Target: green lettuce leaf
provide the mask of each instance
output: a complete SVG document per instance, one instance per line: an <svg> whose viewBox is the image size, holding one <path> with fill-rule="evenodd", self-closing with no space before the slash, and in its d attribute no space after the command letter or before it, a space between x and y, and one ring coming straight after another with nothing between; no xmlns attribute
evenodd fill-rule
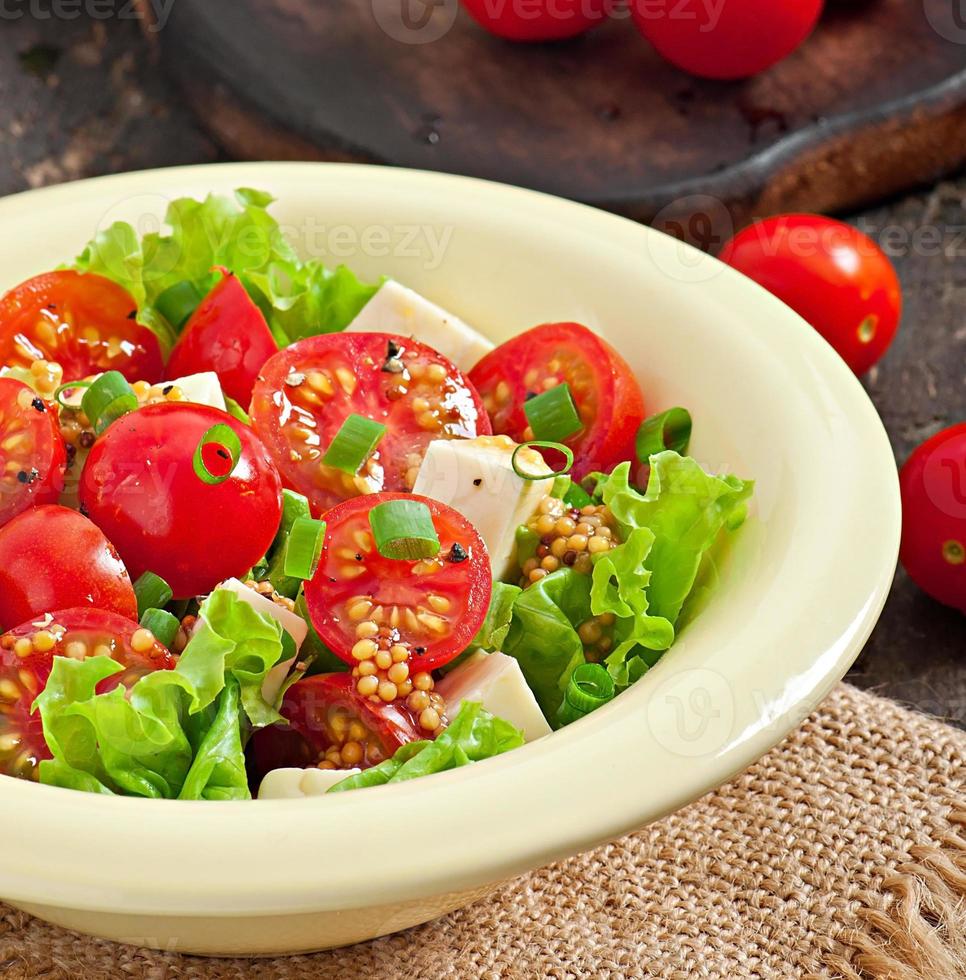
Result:
<svg viewBox="0 0 966 980"><path fill-rule="evenodd" d="M259 727L281 719L276 709L260 696L265 676L275 664L291 655L291 641L275 620L261 615L228 590L217 590L201 605L199 625L174 670L155 672L140 679L127 694L121 685L105 695L96 693L97 684L124 668L104 655L80 661L57 657L46 687L35 701L53 759L40 763L40 782L88 791L158 798L221 800L250 798L243 749L250 726Z"/></svg>
<svg viewBox="0 0 966 980"><path fill-rule="evenodd" d="M376 766L346 778L329 789L330 793L403 781L456 768L492 757L524 745L523 734L508 722L489 714L479 703L464 702L456 716L445 730L433 741L419 741L402 746L391 758Z"/></svg>
<svg viewBox="0 0 966 980"><path fill-rule="evenodd" d="M156 332L169 347L176 333L154 306L159 295L170 287L188 281L204 295L218 279L213 267L222 265L237 274L265 315L280 346L307 336L344 329L380 286L361 283L348 268L341 266L331 271L317 261L301 262L277 221L266 211L274 199L267 193L250 189L237 189L233 198L210 194L203 202L186 197L170 202L166 216L169 233L152 232L140 238L132 226L121 221L100 232L77 257L73 266L81 272L93 272L110 278L129 291L139 306L139 320Z"/></svg>
<svg viewBox="0 0 966 980"><path fill-rule="evenodd" d="M518 586L501 582L494 582L488 611L483 623L468 647L453 660L439 669L445 674L456 668L479 650L494 651L501 651L510 628L514 605L523 590Z"/></svg>

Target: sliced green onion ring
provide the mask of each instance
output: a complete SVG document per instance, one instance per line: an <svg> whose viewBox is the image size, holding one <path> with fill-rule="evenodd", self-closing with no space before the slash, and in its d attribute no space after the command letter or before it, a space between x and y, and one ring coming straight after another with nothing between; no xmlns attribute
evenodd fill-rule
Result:
<svg viewBox="0 0 966 980"><path fill-rule="evenodd" d="M569 680L557 717L562 726L568 724L586 715L614 698L616 691L614 681L606 669L599 663L584 663L575 668Z"/></svg>
<svg viewBox="0 0 966 980"><path fill-rule="evenodd" d="M543 480L566 475L574 465L574 454L570 448L558 442L534 440L518 445L511 456L511 466L515 474L521 479L531 481ZM542 448L554 450L564 455L565 463L562 469L539 473L523 470L517 462L517 457L521 450L528 448Z"/></svg>
<svg viewBox="0 0 966 980"><path fill-rule="evenodd" d="M435 556L440 550L440 544L429 507L420 500L395 499L376 505L369 513L369 520L377 550L383 557L401 560L416 560Z"/></svg>
<svg viewBox="0 0 966 980"><path fill-rule="evenodd" d="M177 635L180 625L178 618L166 610L158 608L149 608L141 615L140 625L151 632L160 643L170 649Z"/></svg>
<svg viewBox="0 0 966 980"><path fill-rule="evenodd" d="M526 401L523 407L535 439L559 442L579 432L583 427L569 388L569 384L565 382Z"/></svg>
<svg viewBox="0 0 966 980"><path fill-rule="evenodd" d="M675 407L646 419L639 428L636 439L636 452L640 462L647 463L650 456L668 450L672 450L682 455L687 451L692 431L692 419L690 414L685 408Z"/></svg>
<svg viewBox="0 0 966 980"><path fill-rule="evenodd" d="M178 333L194 312L204 297L193 282L187 280L175 284L162 292L155 301L155 307L173 328Z"/></svg>
<svg viewBox="0 0 966 980"><path fill-rule="evenodd" d="M146 611L153 608L160 609L167 605L173 597L173 592L165 580L151 571L146 571L134 582L133 587L137 603L139 614L143 615Z"/></svg>
<svg viewBox="0 0 966 980"><path fill-rule="evenodd" d="M55 390L53 397L55 402L62 408L76 408L81 406L62 401L62 394L67 391L75 391L90 388L93 383L92 381L81 380L68 382L61 385Z"/></svg>
<svg viewBox="0 0 966 980"><path fill-rule="evenodd" d="M386 433L386 426L371 419L355 414L350 414L345 420L329 446L322 460L324 464L338 469L351 475L355 475Z"/></svg>
<svg viewBox="0 0 966 980"><path fill-rule="evenodd" d="M326 526L325 522L307 517L299 517L293 523L285 545L283 565L283 574L290 578L305 580L311 579L315 575L321 554Z"/></svg>
<svg viewBox="0 0 966 980"><path fill-rule="evenodd" d="M100 435L112 422L138 407L138 400L131 386L120 372L108 371L89 384L82 398L81 407L93 427L96 434Z"/></svg>
<svg viewBox="0 0 966 980"><path fill-rule="evenodd" d="M218 423L207 430L204 434L196 447L193 459L193 464L195 473L201 481L209 485L218 485L228 480L240 461L242 451L241 442L237 434L230 426L224 423ZM216 444L225 448L231 456L231 466L227 473L219 476L210 472L203 458L204 447L210 444Z"/></svg>

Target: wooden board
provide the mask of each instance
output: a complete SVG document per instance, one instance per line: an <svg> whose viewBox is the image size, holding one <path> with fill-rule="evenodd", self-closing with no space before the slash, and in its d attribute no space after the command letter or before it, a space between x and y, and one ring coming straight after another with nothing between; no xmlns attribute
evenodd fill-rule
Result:
<svg viewBox="0 0 966 980"><path fill-rule="evenodd" d="M232 0L231 4L179 0L159 37L164 62L202 121L230 153L247 158L305 158L365 161L462 173L538 188L674 228L691 239L714 238L720 226L785 209L835 211L858 206L945 174L966 163L966 27L950 14L950 0L875 0L831 5L816 33L801 50L766 74L742 83L717 83L693 79L664 63L628 23L615 21L575 41L549 45L513 45L487 36L448 0L439 0L425 29L403 26L399 11L408 4L416 23L427 0Z"/></svg>

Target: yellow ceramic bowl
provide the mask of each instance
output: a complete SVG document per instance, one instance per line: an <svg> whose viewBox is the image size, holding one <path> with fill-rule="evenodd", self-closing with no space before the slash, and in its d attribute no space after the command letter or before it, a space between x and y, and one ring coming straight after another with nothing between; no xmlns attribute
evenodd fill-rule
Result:
<svg viewBox="0 0 966 980"><path fill-rule="evenodd" d="M261 954L303 951L362 940L428 920L485 892L491 884L616 837L683 806L748 766L808 715L852 663L877 619L894 571L901 522L895 465L882 425L860 385L825 342L789 309L745 278L674 240L617 217L548 196L469 179L400 170L324 164L247 164L176 169L100 179L22 195L1 201L2 288L71 258L97 230L121 218L150 231L172 197L258 186L276 194L275 212L302 249L333 263L346 262L366 278L390 273L501 340L542 321L579 320L596 329L620 350L638 373L650 411L683 403L695 416L694 455L708 465L758 480L753 517L737 536L710 603L657 668L614 702L563 731L489 762L412 783L308 800L240 803L169 802L95 796L0 777L0 813L19 830L0 867L0 897L45 919L100 936L166 949L217 954Z"/></svg>

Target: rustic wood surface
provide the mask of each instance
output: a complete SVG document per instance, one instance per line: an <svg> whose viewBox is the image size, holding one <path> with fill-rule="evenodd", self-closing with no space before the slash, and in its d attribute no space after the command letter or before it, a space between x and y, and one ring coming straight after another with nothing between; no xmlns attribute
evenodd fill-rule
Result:
<svg viewBox="0 0 966 980"><path fill-rule="evenodd" d="M410 19L401 0L233 0L231 4L178 0L160 37L164 65L186 92L203 125L237 156L258 159L286 156L357 160L462 173L545 190L649 221L659 214L688 226L690 194L710 194L726 203L736 223L781 210L854 208L937 177L966 163L966 47L948 38L949 0L889 0L831 5L813 35L793 56L755 79L728 85L688 78L662 60L622 16L572 42L534 46L509 44L485 33L450 0L430 6L409 0Z"/></svg>
<svg viewBox="0 0 966 980"><path fill-rule="evenodd" d="M191 114L173 96L135 22L117 21L23 19L0 22L0 194L102 173L221 159L221 153L196 125ZM887 427L898 459L903 460L918 442L966 415L966 180L960 177L852 218L881 241L898 266L907 301L902 330L892 350L866 382ZM851 675L854 682L966 725L966 618L923 597L899 570L890 600L874 635ZM829 563L848 560L832 552Z"/></svg>

